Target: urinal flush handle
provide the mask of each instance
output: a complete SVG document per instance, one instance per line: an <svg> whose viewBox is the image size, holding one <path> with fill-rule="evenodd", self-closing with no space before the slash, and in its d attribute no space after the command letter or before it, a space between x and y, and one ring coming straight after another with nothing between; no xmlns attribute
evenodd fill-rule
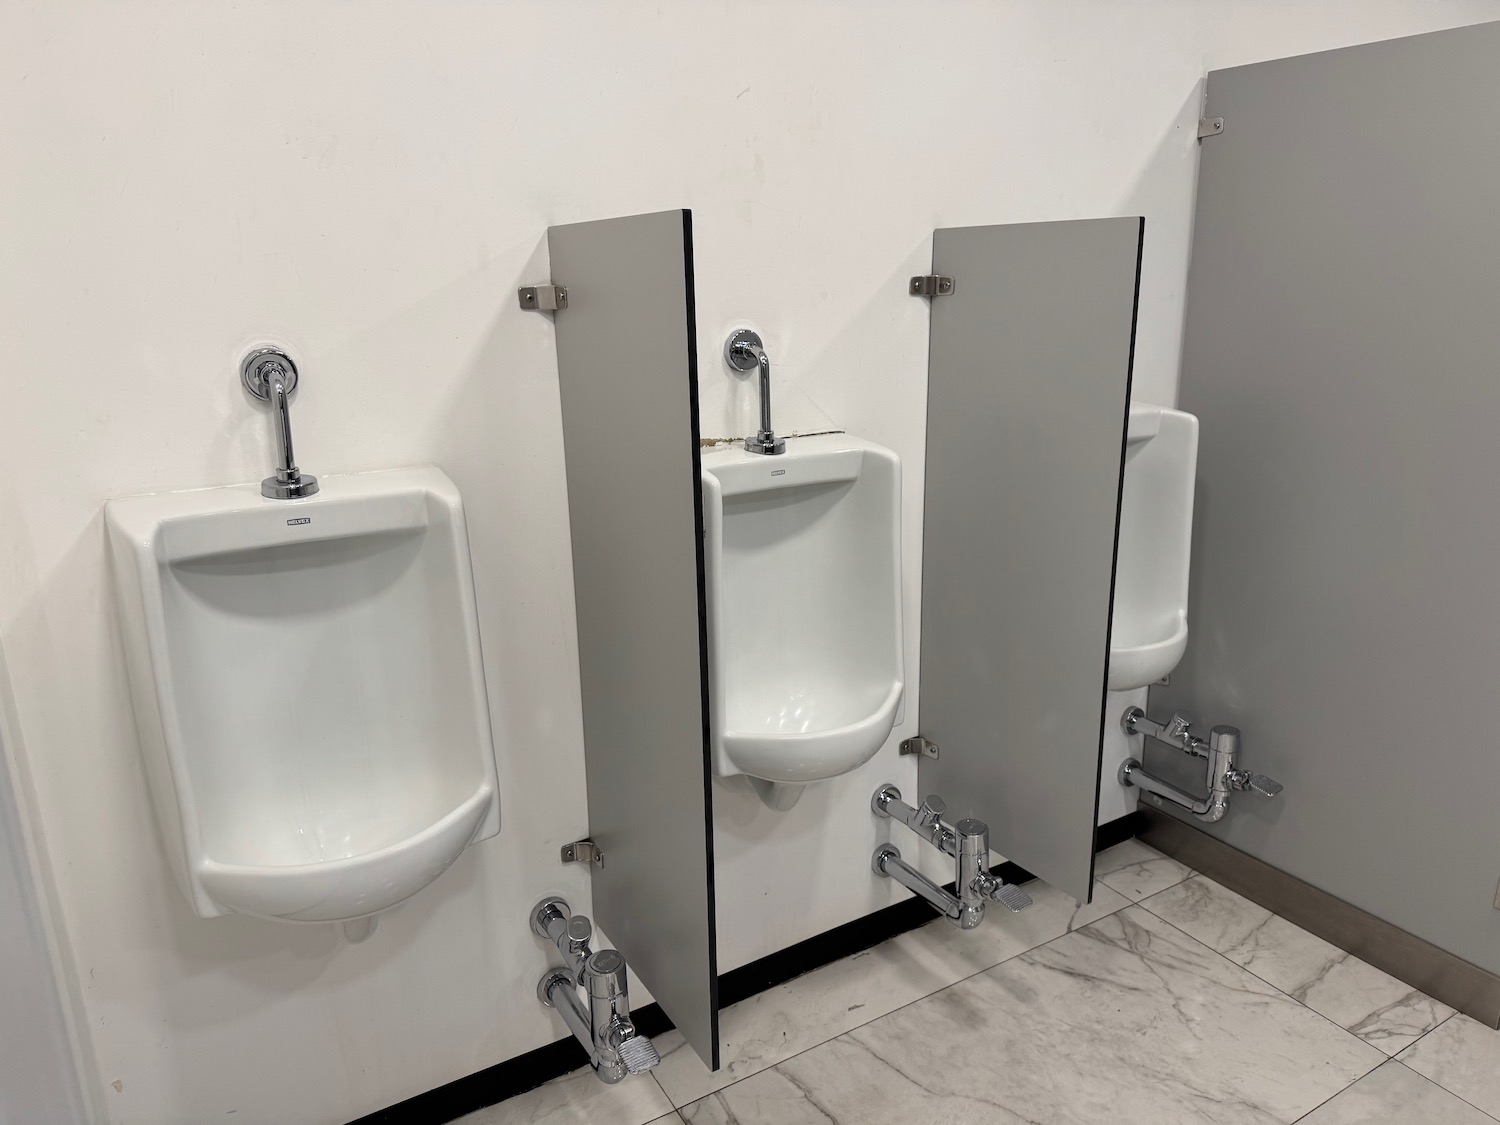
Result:
<svg viewBox="0 0 1500 1125"><path fill-rule="evenodd" d="M1272 798L1277 796L1285 789L1282 784L1265 775L1239 769L1232 769L1226 775L1226 781L1231 789L1239 791L1252 791L1263 797Z"/></svg>
<svg viewBox="0 0 1500 1125"><path fill-rule="evenodd" d="M1012 912L1018 912L1032 905L1033 900L1029 894L1020 887L986 872L974 880L972 890L981 897L1004 906Z"/></svg>
<svg viewBox="0 0 1500 1125"><path fill-rule="evenodd" d="M1280 794L1284 788L1282 784L1262 774L1252 774L1249 780L1249 788L1264 797L1274 797Z"/></svg>

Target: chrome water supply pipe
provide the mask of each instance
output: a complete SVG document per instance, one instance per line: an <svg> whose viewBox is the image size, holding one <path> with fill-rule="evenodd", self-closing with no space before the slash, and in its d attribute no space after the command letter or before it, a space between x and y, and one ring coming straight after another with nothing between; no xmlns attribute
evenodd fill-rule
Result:
<svg viewBox="0 0 1500 1125"><path fill-rule="evenodd" d="M1134 786L1183 808L1199 819L1212 823L1223 819L1228 811L1231 792L1248 790L1268 798L1277 796L1283 789L1282 784L1264 775L1237 768L1241 734L1238 728L1226 725L1214 726L1207 742L1191 734L1191 720L1177 713L1165 724L1159 724L1148 718L1140 707L1129 707L1122 716L1121 725L1126 734L1147 736L1186 753L1206 760L1205 775L1206 796L1200 798L1149 773L1137 758L1130 757L1121 765L1118 776L1120 784L1127 787Z"/></svg>

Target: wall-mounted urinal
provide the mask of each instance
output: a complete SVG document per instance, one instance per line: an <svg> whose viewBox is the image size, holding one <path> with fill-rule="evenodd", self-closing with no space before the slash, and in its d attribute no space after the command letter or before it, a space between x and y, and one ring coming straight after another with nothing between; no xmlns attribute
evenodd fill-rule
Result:
<svg viewBox="0 0 1500 1125"><path fill-rule="evenodd" d="M459 493L443 472L427 468L321 478L321 491L304 499L266 499L255 485L136 497L107 503L106 513L136 714L157 814L174 871L197 913L205 918L235 912L293 921L339 921L366 917L406 899L441 874L469 844L499 830L498 791L466 529Z"/></svg>
<svg viewBox="0 0 1500 1125"><path fill-rule="evenodd" d="M900 467L897 455L875 444L842 434L788 439L784 454L766 456L737 447L704 452L703 463L713 755L720 776L746 775L763 800L774 809L790 808L806 783L850 771L874 756L894 727L903 692L900 575Z"/></svg>
<svg viewBox="0 0 1500 1125"><path fill-rule="evenodd" d="M1187 612L1191 531L1199 421L1193 415L1165 407L1131 403L1129 414L1108 680L1109 690L1135 689L1156 682L1176 667L1185 650L1188 635Z"/></svg>

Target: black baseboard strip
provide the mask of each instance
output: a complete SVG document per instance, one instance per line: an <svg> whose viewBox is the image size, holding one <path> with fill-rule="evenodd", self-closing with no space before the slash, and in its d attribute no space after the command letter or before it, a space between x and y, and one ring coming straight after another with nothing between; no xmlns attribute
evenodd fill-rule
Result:
<svg viewBox="0 0 1500 1125"><path fill-rule="evenodd" d="M1144 809L1140 833L1144 842L1263 907L1413 987L1491 1027L1500 1026L1500 977L1236 848L1178 818L1154 809Z"/></svg>
<svg viewBox="0 0 1500 1125"><path fill-rule="evenodd" d="M359 1119L349 1125L440 1125L530 1090L587 1064L587 1054L572 1038L556 1041ZM877 911L720 975L719 983L720 1004L726 1007L831 963L932 922L936 916L930 904L915 897ZM1141 813L1134 813L1097 828L1094 847L1098 852L1135 836L1143 823ZM675 1026L656 1003L633 1010L632 1017L641 1033L655 1038ZM1011 883L1026 883L1034 877L1018 865L1006 862L994 868L993 873Z"/></svg>

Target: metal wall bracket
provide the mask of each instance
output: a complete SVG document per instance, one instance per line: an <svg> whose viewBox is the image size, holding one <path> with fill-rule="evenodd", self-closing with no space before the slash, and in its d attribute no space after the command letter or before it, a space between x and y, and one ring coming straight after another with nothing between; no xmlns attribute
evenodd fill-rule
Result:
<svg viewBox="0 0 1500 1125"><path fill-rule="evenodd" d="M587 838L561 846L561 862L566 863L580 863L593 864L602 868L605 862L604 855L597 845L590 839Z"/></svg>
<svg viewBox="0 0 1500 1125"><path fill-rule="evenodd" d="M911 277L909 284L909 293L913 295L931 297L951 294L954 290L954 278L949 276L930 274Z"/></svg>
<svg viewBox="0 0 1500 1125"><path fill-rule="evenodd" d="M900 755L918 755L935 760L939 758L939 747L934 743L919 735L915 737L906 739L901 742L899 750Z"/></svg>
<svg viewBox="0 0 1500 1125"><path fill-rule="evenodd" d="M518 291L519 305L523 310L550 311L562 310L568 308L568 294L567 287L550 284L546 285L522 287Z"/></svg>
<svg viewBox="0 0 1500 1125"><path fill-rule="evenodd" d="M1199 120L1197 132L1197 137L1201 139L1222 133L1224 129L1224 118L1219 116L1214 118L1204 118Z"/></svg>

